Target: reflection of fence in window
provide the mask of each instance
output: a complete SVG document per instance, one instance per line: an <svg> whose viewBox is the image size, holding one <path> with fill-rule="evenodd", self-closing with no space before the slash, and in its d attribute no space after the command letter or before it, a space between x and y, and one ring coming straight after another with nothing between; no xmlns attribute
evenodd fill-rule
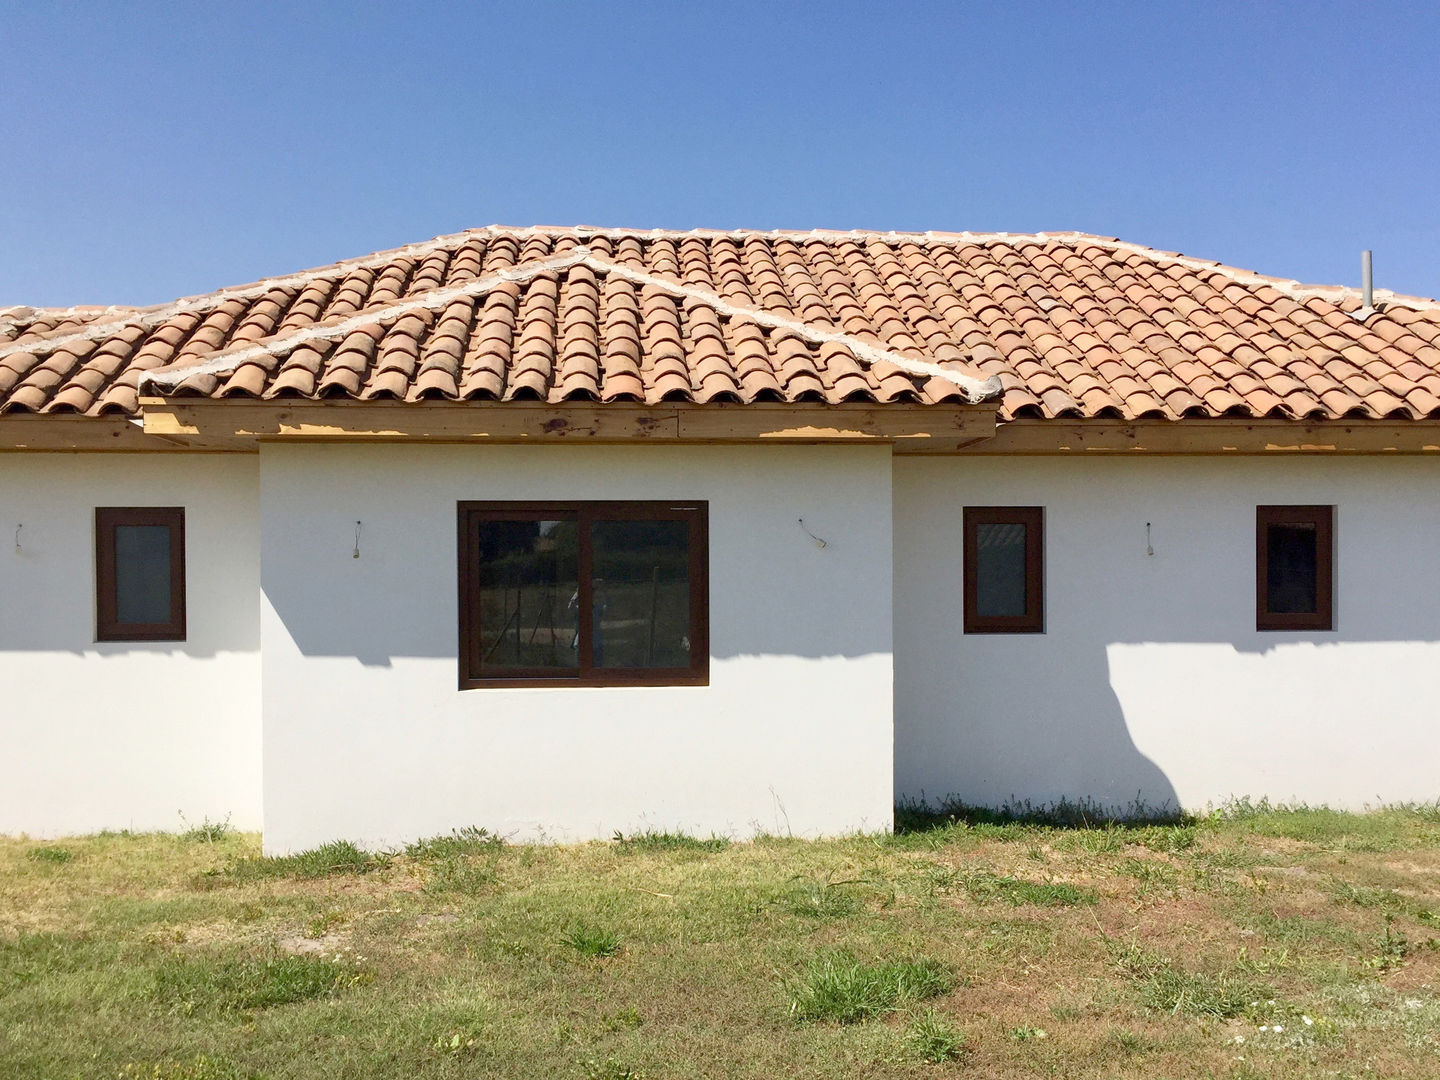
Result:
<svg viewBox="0 0 1440 1080"><path fill-rule="evenodd" d="M578 630L575 616L574 585L560 587L553 583L531 583L481 589L481 605L486 617L482 629L483 663L521 668L574 667L578 664Z"/></svg>
<svg viewBox="0 0 1440 1080"><path fill-rule="evenodd" d="M592 528L594 579L594 664L602 668L687 667L690 662L688 634L690 622L689 551L690 529L688 520L597 520Z"/></svg>
<svg viewBox="0 0 1440 1080"><path fill-rule="evenodd" d="M665 579L661 566L652 567L650 580L641 582L613 582L597 579L595 586L595 628L594 653L596 666L615 667L683 667L689 664L690 589L688 579Z"/></svg>

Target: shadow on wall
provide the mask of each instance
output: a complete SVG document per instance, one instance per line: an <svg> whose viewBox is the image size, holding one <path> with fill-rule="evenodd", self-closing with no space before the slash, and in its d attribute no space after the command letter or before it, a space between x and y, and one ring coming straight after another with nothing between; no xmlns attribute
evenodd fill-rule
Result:
<svg viewBox="0 0 1440 1080"><path fill-rule="evenodd" d="M262 573L263 597L301 654L308 657L352 657L365 666L386 667L397 657L454 660L458 650L458 571L453 500L424 513L424 529L402 520L366 522L356 542L354 522L298 515L286 523L284 542L267 536ZM825 522L826 542L823 548L790 517L753 515L740 522L712 512L709 533L710 562L709 627L712 659L748 656L855 657L891 653L890 559L886 531L854 523L865 520L863 507L855 507L856 519ZM532 597L518 628L523 637L542 640L552 634L551 624ZM568 646L573 629L552 632ZM574 619L560 603L561 619ZM513 592L504 601L514 606Z"/></svg>
<svg viewBox="0 0 1440 1080"><path fill-rule="evenodd" d="M1136 746L1110 678L1104 647L1066 651L1021 667L1005 656L1013 644L1028 652L1023 641L971 638L959 663L953 663L937 679L934 671L923 671L897 649L895 739L897 797L938 805L949 800L988 806L1027 801L1038 807L1065 799L1090 801L1113 813L1160 813L1180 808L1177 791L1165 772Z"/></svg>

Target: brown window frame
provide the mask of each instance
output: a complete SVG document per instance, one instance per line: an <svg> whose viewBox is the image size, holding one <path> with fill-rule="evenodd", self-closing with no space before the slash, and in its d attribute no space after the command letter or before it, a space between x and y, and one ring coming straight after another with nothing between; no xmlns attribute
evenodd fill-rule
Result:
<svg viewBox="0 0 1440 1080"><path fill-rule="evenodd" d="M458 503L458 609L459 627L458 670L460 689L495 687L580 687L709 685L708 503L703 501L585 501L550 502L462 501ZM575 518L578 528L578 665L572 672L558 673L550 669L511 670L504 674L484 674L482 658L478 655L480 616L479 578L472 533L473 523L481 521L553 519L559 517ZM684 668L598 668L593 665L593 552L590 527L596 520L686 520L692 522L689 555L691 664Z"/></svg>
<svg viewBox="0 0 1440 1080"><path fill-rule="evenodd" d="M125 641L186 641L185 512L183 507L97 507L95 513L96 592L96 640L100 642ZM115 527L121 525L164 526L170 528L170 610L168 620L160 623L122 623L117 616L115 549Z"/></svg>
<svg viewBox="0 0 1440 1080"><path fill-rule="evenodd" d="M965 634L1014 633L1044 633L1044 508L1039 506L965 506L963 512L963 629ZM978 526L983 524L1023 524L1026 528L1026 613L1018 616L983 616L978 613L977 571L978 567Z"/></svg>
<svg viewBox="0 0 1440 1080"><path fill-rule="evenodd" d="M1257 505L1256 511L1256 631L1332 631L1334 623L1334 581L1334 507L1329 505ZM1315 524L1316 530L1316 612L1272 612L1267 609L1268 587L1268 529L1272 524Z"/></svg>

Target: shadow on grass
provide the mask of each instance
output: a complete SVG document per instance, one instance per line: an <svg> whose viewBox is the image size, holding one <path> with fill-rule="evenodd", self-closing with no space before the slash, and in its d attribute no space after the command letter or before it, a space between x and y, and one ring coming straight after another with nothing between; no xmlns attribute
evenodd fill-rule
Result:
<svg viewBox="0 0 1440 1080"><path fill-rule="evenodd" d="M1105 805L1089 800L1063 800L1038 806L1027 801L1006 803L998 807L978 806L947 800L936 804L920 801L908 801L896 806L894 823L896 834L917 834L958 827L1009 826L1073 829L1146 829L1158 826L1193 826L1205 819L1168 806L1155 807L1138 800L1124 806Z"/></svg>

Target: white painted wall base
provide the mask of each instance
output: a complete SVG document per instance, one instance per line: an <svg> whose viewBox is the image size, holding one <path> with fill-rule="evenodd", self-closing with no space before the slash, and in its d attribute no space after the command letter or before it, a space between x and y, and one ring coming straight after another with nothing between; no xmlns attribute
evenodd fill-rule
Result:
<svg viewBox="0 0 1440 1080"><path fill-rule="evenodd" d="M893 803L892 738L890 458L886 448L266 445L261 451L266 850L287 852L341 837L383 847L473 823L516 838L583 839L646 828L745 836L759 831L813 835L889 828ZM711 681L708 687L457 690L457 501L578 499L707 499L710 505ZM799 528L798 517L830 543L822 550ZM360 560L351 558L355 521L363 521Z"/></svg>
<svg viewBox="0 0 1440 1080"><path fill-rule="evenodd" d="M954 796L977 805L1087 797L1118 806L1134 800L1196 808L1244 795L1356 808L1382 801L1440 798L1440 462L1418 458L1169 458L895 459L896 793L909 798ZM1042 635L963 635L962 627L961 524L964 505L1043 505L1046 510L1047 632ZM1327 633L1255 631L1255 505L1270 503L1336 505L1336 631ZM1145 522L1150 522L1155 555L1146 556Z"/></svg>
<svg viewBox="0 0 1440 1080"><path fill-rule="evenodd" d="M256 456L0 453L0 791L0 832L47 836L107 829L177 829L208 817L246 829L260 828L258 465ZM189 641L182 643L95 643L94 508L98 506L182 505L186 508Z"/></svg>

